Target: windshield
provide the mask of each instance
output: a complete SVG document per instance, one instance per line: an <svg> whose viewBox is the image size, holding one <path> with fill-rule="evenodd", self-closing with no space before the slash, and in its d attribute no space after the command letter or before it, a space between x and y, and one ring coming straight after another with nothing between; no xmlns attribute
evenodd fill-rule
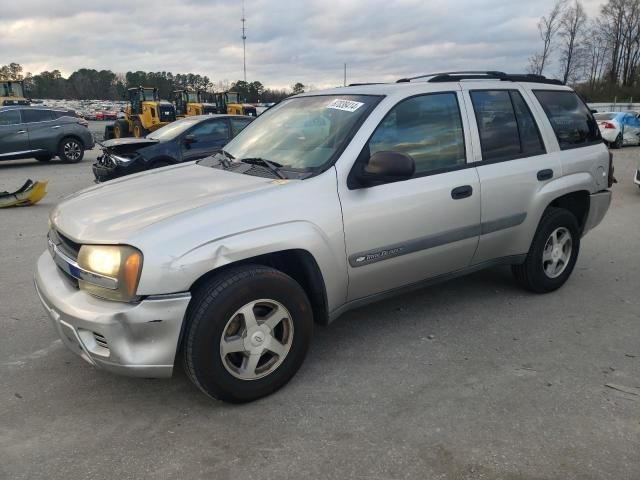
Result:
<svg viewBox="0 0 640 480"><path fill-rule="evenodd" d="M197 119L185 118L171 123L147 135L146 138L162 141L168 141L173 139L201 121Z"/></svg>
<svg viewBox="0 0 640 480"><path fill-rule="evenodd" d="M596 120L610 120L614 118L619 114L616 113L597 113L593 115Z"/></svg>
<svg viewBox="0 0 640 480"><path fill-rule="evenodd" d="M24 95L22 84L17 82L2 82L0 85L1 87L0 92L0 96L19 97L23 97Z"/></svg>
<svg viewBox="0 0 640 480"><path fill-rule="evenodd" d="M145 101L154 101L155 99L154 90L151 88L146 88L142 89L142 100Z"/></svg>
<svg viewBox="0 0 640 480"><path fill-rule="evenodd" d="M225 147L226 151L237 160L245 158L262 158L287 168L307 170L317 169L325 165L343 146L346 139L356 124L367 116L380 97L361 95L329 95L321 96L298 97L287 100L265 112L246 128Z"/></svg>
<svg viewBox="0 0 640 480"><path fill-rule="evenodd" d="M187 102L190 103L197 103L199 102L198 95L196 92L187 92Z"/></svg>
<svg viewBox="0 0 640 480"><path fill-rule="evenodd" d="M239 94L235 92L227 92L226 95L226 99L227 103L233 104L237 104L240 103L239 98Z"/></svg>

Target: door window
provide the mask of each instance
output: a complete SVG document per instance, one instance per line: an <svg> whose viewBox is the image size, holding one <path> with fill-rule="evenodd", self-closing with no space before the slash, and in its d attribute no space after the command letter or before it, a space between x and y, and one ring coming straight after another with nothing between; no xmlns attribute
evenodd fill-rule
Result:
<svg viewBox="0 0 640 480"><path fill-rule="evenodd" d="M39 122L50 121L55 119L54 113L50 110L26 109L21 111L25 122L26 123L32 123Z"/></svg>
<svg viewBox="0 0 640 480"><path fill-rule="evenodd" d="M470 93L480 136L482 155L483 161L491 162L507 160L541 154L546 152L536 123L526 103L519 92L514 90L477 90Z"/></svg>
<svg viewBox="0 0 640 480"><path fill-rule="evenodd" d="M235 118L231 117L230 120L232 128L233 134L233 136L235 136L247 126L251 121L250 119L242 118Z"/></svg>
<svg viewBox="0 0 640 480"><path fill-rule="evenodd" d="M206 121L194 127L190 134L195 136L198 140L207 141L212 141L224 139L229 137L228 127L226 121L222 120L216 120L214 121Z"/></svg>
<svg viewBox="0 0 640 480"><path fill-rule="evenodd" d="M588 107L573 91L551 90L532 90L542 106L552 126L562 150L590 145L601 142L601 138L598 126Z"/></svg>
<svg viewBox="0 0 640 480"><path fill-rule="evenodd" d="M461 118L456 94L447 92L413 97L400 102L389 112L373 134L368 143L369 156L381 151L390 151L403 153L412 157L416 166L415 177L456 168L466 164L464 137Z"/></svg>
<svg viewBox="0 0 640 480"><path fill-rule="evenodd" d="M9 111L0 112L0 126L15 125L21 123L19 110L7 110Z"/></svg>

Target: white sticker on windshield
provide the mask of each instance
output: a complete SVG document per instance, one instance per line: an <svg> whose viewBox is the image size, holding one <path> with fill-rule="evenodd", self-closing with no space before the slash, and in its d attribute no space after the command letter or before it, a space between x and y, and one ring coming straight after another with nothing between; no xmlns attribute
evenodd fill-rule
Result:
<svg viewBox="0 0 640 480"><path fill-rule="evenodd" d="M336 99L329 104L326 108L329 108L344 111L350 112L354 112L362 106L364 105L364 103L348 100L340 99Z"/></svg>

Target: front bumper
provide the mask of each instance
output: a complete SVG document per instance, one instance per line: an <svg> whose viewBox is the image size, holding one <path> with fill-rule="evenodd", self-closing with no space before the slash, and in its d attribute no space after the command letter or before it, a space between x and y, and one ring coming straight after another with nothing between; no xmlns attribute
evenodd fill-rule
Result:
<svg viewBox="0 0 640 480"><path fill-rule="evenodd" d="M131 162L125 165L121 165L103 155L98 157L96 162L91 166L94 174L95 180L97 183L106 181L142 171L144 169L141 168L137 159L132 160Z"/></svg>
<svg viewBox="0 0 640 480"><path fill-rule="evenodd" d="M55 264L47 250L38 259L35 277L35 289L58 334L67 347L88 362L102 369L127 376L160 378L171 376L186 309L191 298L189 293L149 297L136 304L121 303L96 298L73 286Z"/></svg>
<svg viewBox="0 0 640 480"><path fill-rule="evenodd" d="M601 222L608 210L611 202L612 194L610 190L604 190L590 195L590 201L589 210L583 230L583 235L587 233L590 230L594 228Z"/></svg>

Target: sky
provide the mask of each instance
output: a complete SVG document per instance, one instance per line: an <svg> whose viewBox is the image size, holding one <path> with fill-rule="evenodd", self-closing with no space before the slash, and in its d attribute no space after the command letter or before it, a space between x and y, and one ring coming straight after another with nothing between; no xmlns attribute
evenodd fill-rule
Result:
<svg viewBox="0 0 640 480"><path fill-rule="evenodd" d="M393 81L402 77L437 71L481 69L524 72L530 55L540 47L537 25L540 17L550 11L553 0L245 0L247 81L259 80L269 88L286 88L297 82L319 88L341 85L343 81L343 64L347 64L347 82ZM16 62L32 73L59 68L65 77L78 68L110 69L116 73L130 70L190 72L209 76L213 82L243 79L242 28L242 0L2 0L0 11L0 65ZM588 14L595 17L603 0L581 0Z"/></svg>

